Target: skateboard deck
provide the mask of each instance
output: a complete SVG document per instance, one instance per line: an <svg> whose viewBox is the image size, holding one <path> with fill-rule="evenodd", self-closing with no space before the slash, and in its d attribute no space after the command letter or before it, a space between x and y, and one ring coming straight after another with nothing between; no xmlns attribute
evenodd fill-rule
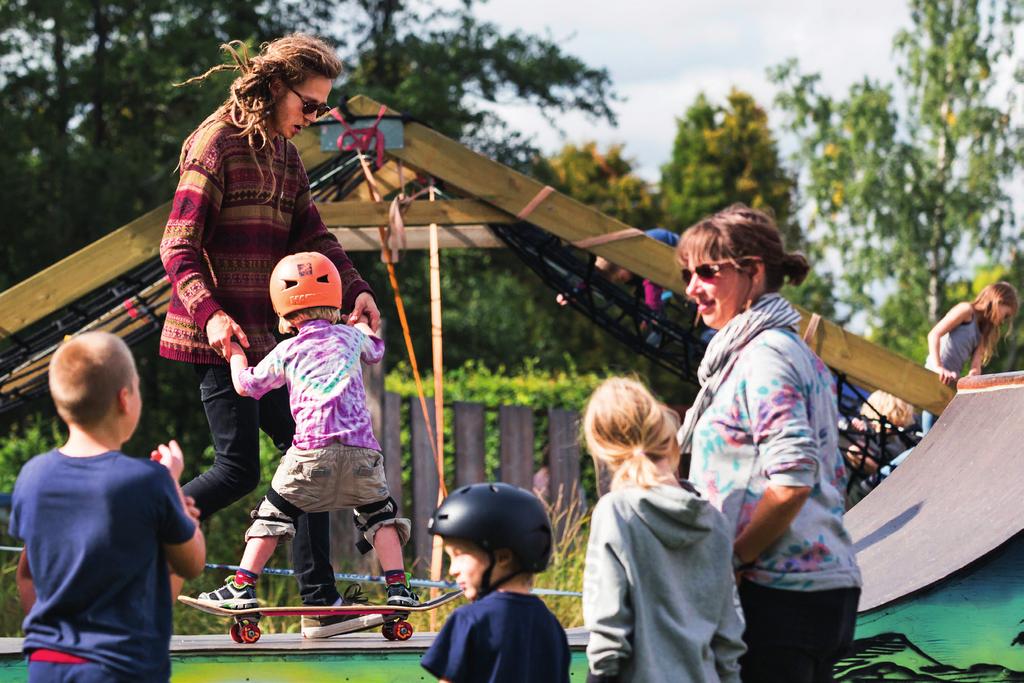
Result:
<svg viewBox="0 0 1024 683"><path fill-rule="evenodd" d="M407 640L413 633L413 627L404 618L410 613L431 611L462 596L462 591L453 591L413 607L403 607L387 605L365 605L357 604L333 606L299 606L261 607L238 610L224 608L187 596L179 595L178 600L185 605L212 615L233 618L235 623L230 627L230 635L235 642L251 644L258 641L261 634L258 624L261 617L311 616L327 616L342 615L357 616L378 615L382 617L381 632L387 640Z"/></svg>

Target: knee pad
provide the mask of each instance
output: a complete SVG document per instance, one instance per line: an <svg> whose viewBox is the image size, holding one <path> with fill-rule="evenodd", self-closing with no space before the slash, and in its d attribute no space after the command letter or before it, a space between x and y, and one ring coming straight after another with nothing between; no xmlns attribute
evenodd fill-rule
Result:
<svg viewBox="0 0 1024 683"><path fill-rule="evenodd" d="M365 554L372 549L372 542L377 532L382 526L391 525L395 527L402 545L408 542L411 531L411 525L408 519L397 518L397 503L390 496L383 500L357 507L354 511L355 518L354 523L363 536L356 544L361 553Z"/></svg>
<svg viewBox="0 0 1024 683"><path fill-rule="evenodd" d="M301 510L284 499L271 488L268 493L250 513L252 523L244 536L247 542L251 537L281 536L291 538L295 532L295 525L298 517L303 514Z"/></svg>

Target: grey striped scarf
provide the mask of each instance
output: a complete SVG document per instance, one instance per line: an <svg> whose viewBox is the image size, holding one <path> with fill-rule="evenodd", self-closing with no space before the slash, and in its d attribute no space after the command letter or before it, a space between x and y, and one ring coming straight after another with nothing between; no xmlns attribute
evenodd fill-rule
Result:
<svg viewBox="0 0 1024 683"><path fill-rule="evenodd" d="M801 319L799 312L787 301L775 292L761 296L749 309L734 317L712 338L698 369L698 379L701 387L692 406L687 412L684 422L677 435L682 454L690 452L695 424L708 407L721 384L728 375L744 347L758 335L769 329L788 328L796 329Z"/></svg>

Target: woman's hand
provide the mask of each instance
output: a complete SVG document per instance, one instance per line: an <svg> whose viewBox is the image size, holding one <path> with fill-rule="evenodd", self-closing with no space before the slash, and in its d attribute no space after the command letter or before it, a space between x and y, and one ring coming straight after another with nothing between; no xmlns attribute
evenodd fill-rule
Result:
<svg viewBox="0 0 1024 683"><path fill-rule="evenodd" d="M206 332L209 344L214 351L227 360L229 356L231 339L236 338L242 347L248 348L249 344L246 334L238 324L227 314L222 310L214 313L208 320L206 326Z"/></svg>
<svg viewBox="0 0 1024 683"><path fill-rule="evenodd" d="M355 299L352 312L348 316L346 321L348 325L354 325L360 322L366 323L376 334L380 325L380 312L372 296L368 292L364 292Z"/></svg>

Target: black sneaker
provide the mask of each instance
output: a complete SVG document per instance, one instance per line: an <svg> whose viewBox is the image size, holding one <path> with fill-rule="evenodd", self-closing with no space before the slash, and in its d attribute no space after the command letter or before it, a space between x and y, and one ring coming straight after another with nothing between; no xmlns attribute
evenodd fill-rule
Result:
<svg viewBox="0 0 1024 683"><path fill-rule="evenodd" d="M383 616L378 614L362 615L350 615L339 614L320 616L303 616L301 620L301 631L304 638L313 639L320 639L327 638L337 635L365 630L383 625L384 620ZM340 604L346 605L353 604L370 604L362 592L360 584L350 584L341 598Z"/></svg>
<svg viewBox="0 0 1024 683"><path fill-rule="evenodd" d="M233 575L228 577L224 585L217 590L201 593L197 599L217 606L226 609L240 610L259 607L259 603L256 597L254 585L250 584L242 585L236 584Z"/></svg>
<svg viewBox="0 0 1024 683"><path fill-rule="evenodd" d="M407 582L401 583L392 583L387 586L387 604L391 606L414 607L420 604L417 596L407 584Z"/></svg>

